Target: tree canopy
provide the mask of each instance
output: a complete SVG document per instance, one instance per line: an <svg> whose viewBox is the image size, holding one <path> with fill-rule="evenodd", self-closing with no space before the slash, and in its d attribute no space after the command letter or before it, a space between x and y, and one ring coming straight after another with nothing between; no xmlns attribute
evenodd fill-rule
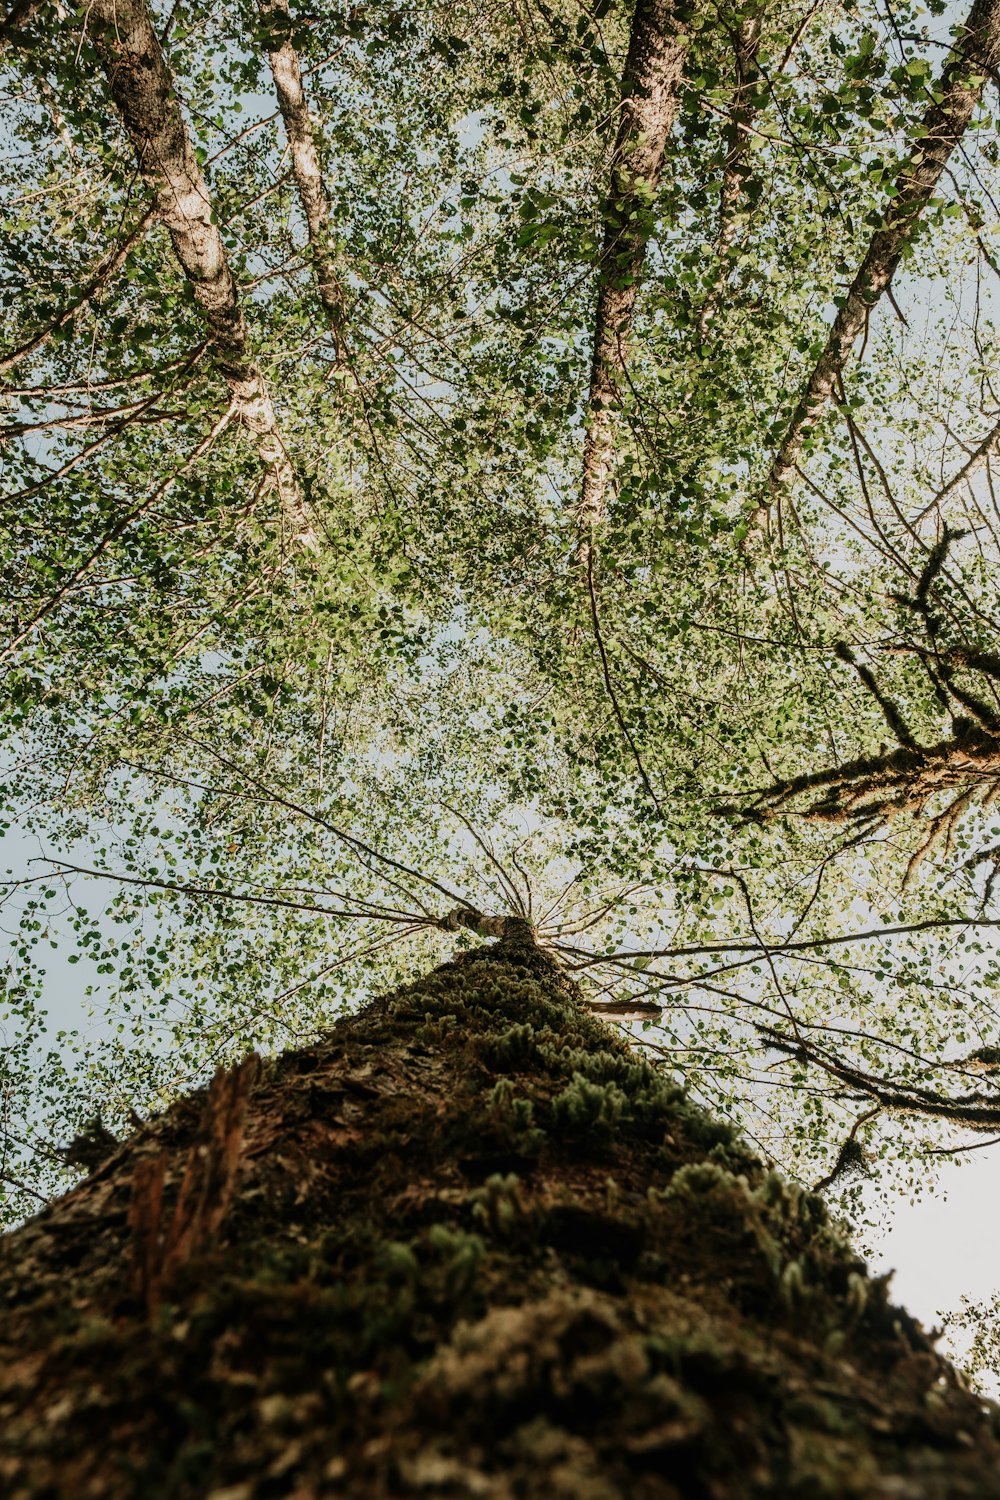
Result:
<svg viewBox="0 0 1000 1500"><path fill-rule="evenodd" d="M412 975L494 915L527 917L601 1010L636 1030L700 1101L735 1120L765 1154L812 1183L924 1170L932 1154L998 1137L1000 784L998 259L997 0L957 8L870 0L799 3L392 5L22 3L0 25L4 101L2 323L4 820L16 858L2 895L11 948L3 999L4 1212L18 1218L70 1168L57 1149L99 1111L105 1127L160 1107L220 1061L316 1034L342 1008ZM89 1026L46 1027L51 947L74 963L95 1010Z"/></svg>

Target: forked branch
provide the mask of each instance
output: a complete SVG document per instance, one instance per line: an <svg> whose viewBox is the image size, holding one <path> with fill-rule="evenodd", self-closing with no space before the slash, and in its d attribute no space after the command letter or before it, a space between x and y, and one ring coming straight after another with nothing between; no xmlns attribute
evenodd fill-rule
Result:
<svg viewBox="0 0 1000 1500"><path fill-rule="evenodd" d="M839 658L853 668L877 704L898 745L874 755L861 756L817 772L806 772L761 788L718 810L743 822L765 822L788 814L815 821L873 829L905 814L917 818L933 806L906 871L904 885L913 878L923 861L938 848L950 852L962 813L976 800L986 809L1000 798L1000 711L958 674L979 674L992 691L1000 677L1000 661L994 653L946 644L933 604L933 590L952 542L961 534L947 529L930 552L913 595L896 594L896 601L919 618L927 643L911 647L921 664L943 709L950 715L952 734L931 744L921 743L871 670L843 643L835 649Z"/></svg>

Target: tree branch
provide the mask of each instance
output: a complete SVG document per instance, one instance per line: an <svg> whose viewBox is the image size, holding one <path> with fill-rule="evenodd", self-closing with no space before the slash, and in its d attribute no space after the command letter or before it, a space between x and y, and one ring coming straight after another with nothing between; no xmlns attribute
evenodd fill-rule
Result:
<svg viewBox="0 0 1000 1500"><path fill-rule="evenodd" d="M765 493L753 512L752 525L764 527L769 509L793 477L807 438L817 422L878 299L889 289L895 272L952 153L967 128L987 82L1000 64L1000 0L975 0L939 80L931 88L932 103L925 112L912 145L897 174L894 195L886 206L882 228L876 231L851 286L838 311L825 346L807 382L784 437L772 461Z"/></svg>

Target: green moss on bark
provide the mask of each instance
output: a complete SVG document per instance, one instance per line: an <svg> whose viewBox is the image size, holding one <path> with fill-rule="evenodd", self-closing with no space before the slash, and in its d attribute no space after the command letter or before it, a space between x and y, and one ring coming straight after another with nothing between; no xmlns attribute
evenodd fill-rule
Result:
<svg viewBox="0 0 1000 1500"><path fill-rule="evenodd" d="M0 1272L0 1488L13 1500L86 1496L148 1500L440 1496L669 1500L685 1497L1000 1497L994 1422L829 1224L821 1201L760 1166L728 1129L705 1116L657 1069L586 1012L570 984L531 943L513 941L472 951L263 1069L236 1134L232 1199L219 1226L167 1266L182 1180L222 1182L233 1137L199 1178L195 1169L220 1133L220 1105L201 1093L141 1130L82 1184L4 1242ZM143 1180L163 1166L163 1206L154 1224ZM135 1249L143 1233L155 1252L143 1273Z"/></svg>

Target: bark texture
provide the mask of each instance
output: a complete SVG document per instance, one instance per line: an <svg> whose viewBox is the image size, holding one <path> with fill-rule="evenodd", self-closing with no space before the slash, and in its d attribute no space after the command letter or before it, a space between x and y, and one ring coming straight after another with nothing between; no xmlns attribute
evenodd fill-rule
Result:
<svg viewBox="0 0 1000 1500"><path fill-rule="evenodd" d="M93 0L87 11L89 33L105 71L112 96L134 150L139 171L153 198L204 320L220 373L224 376L240 420L255 435L261 460L273 474L282 505L297 542L314 549L317 543L294 467L279 429L270 392L252 352L245 317L213 211L209 188L194 152L181 111L172 76L144 0Z"/></svg>
<svg viewBox="0 0 1000 1500"><path fill-rule="evenodd" d="M253 1059L143 1127L75 1189L0 1244L0 1483L8 1500L240 1500L430 1496L498 1500L820 1500L989 1500L1000 1495L995 1410L974 1399L829 1223L822 1202L761 1167L731 1132L690 1105L673 1082L596 1021L522 925L507 939L465 955L261 1070Z"/></svg>
<svg viewBox="0 0 1000 1500"><path fill-rule="evenodd" d="M720 191L719 224L716 242L716 264L714 284L705 299L699 317L699 336L704 342L717 311L720 295L729 276L739 221L739 208L747 172L746 159L754 112L750 100L757 69L756 62L761 33L761 16L747 16L740 22L733 40L735 83L730 108L730 121L726 131L727 148Z"/></svg>
<svg viewBox="0 0 1000 1500"><path fill-rule="evenodd" d="M0 21L0 50L21 40L19 34L22 29L30 24L42 7L42 0L16 0Z"/></svg>
<svg viewBox="0 0 1000 1500"><path fill-rule="evenodd" d="M931 89L932 101L923 118L916 140L896 179L896 193L889 202L882 227L873 236L860 267L834 321L825 346L809 378L769 472L766 495L755 513L756 524L763 524L768 509L793 476L806 440L831 395L859 336L865 330L871 310L889 286L918 221L936 189L948 160L964 133L987 82L1000 64L1000 0L975 0L943 72Z"/></svg>
<svg viewBox="0 0 1000 1500"><path fill-rule="evenodd" d="M587 570L590 566L594 530L604 519L614 458L615 412L627 360L630 331L647 244L653 227L652 206L661 175L667 139L676 115L688 34L671 0L637 0L621 87L622 99L619 125L612 159L610 190L603 209L604 234L586 420L582 483L578 511L577 561Z"/></svg>
<svg viewBox="0 0 1000 1500"><path fill-rule="evenodd" d="M272 44L268 51L269 62L292 159L294 178L305 217L320 299L335 341L338 363L345 363L345 300L329 241L329 203L323 179L319 154L303 87L299 58L288 34L292 22L286 0L258 0L261 18L271 31Z"/></svg>

